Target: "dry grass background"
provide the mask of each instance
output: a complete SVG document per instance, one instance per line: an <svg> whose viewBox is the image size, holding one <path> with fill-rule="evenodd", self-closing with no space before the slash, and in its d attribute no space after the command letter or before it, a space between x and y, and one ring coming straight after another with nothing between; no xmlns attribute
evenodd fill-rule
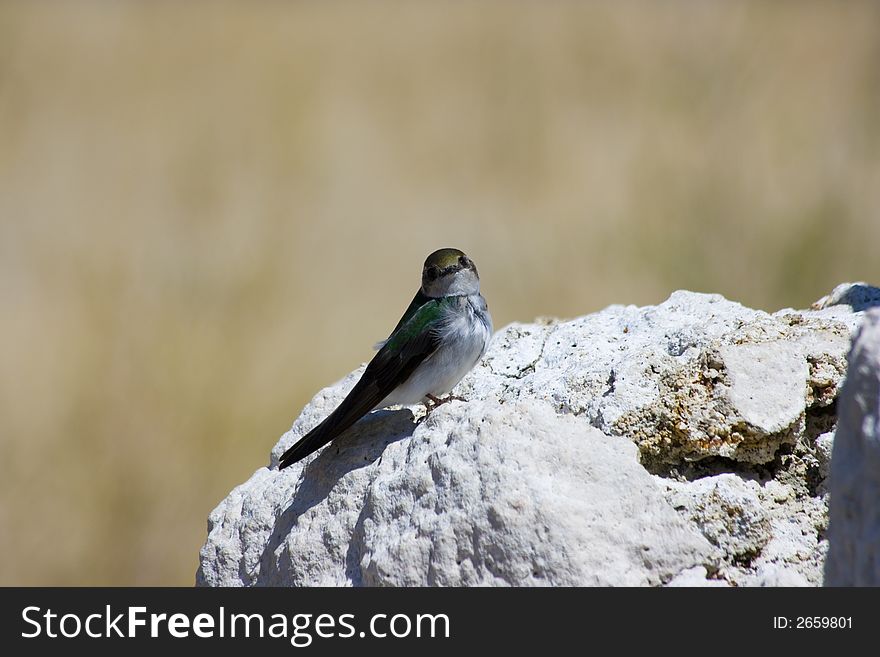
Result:
<svg viewBox="0 0 880 657"><path fill-rule="evenodd" d="M677 287L716 292L757 307L805 306L842 280L880 280L880 4L867 2L475 3L38 3L5 1L0 10L0 584L191 584L209 509L256 468L311 395L371 356L370 346L394 325L414 289L424 255L440 246L460 246L477 260L497 326L542 315L575 316L615 303L657 303Z"/></svg>

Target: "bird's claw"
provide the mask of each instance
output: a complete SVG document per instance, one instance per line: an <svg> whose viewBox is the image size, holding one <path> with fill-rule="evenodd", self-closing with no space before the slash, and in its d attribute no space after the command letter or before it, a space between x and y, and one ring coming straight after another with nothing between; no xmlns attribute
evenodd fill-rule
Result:
<svg viewBox="0 0 880 657"><path fill-rule="evenodd" d="M443 398L439 398L433 395L429 394L425 396L432 404L425 404L427 412L429 413L441 405L442 405L451 401L458 401L467 402L465 398L451 394Z"/></svg>

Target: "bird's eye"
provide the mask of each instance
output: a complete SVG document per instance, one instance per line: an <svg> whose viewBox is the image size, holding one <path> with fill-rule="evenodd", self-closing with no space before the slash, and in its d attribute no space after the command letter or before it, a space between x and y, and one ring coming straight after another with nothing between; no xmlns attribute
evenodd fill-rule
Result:
<svg viewBox="0 0 880 657"><path fill-rule="evenodd" d="M471 266L471 262L467 256L463 255L459 257L459 264L464 268L468 268Z"/></svg>
<svg viewBox="0 0 880 657"><path fill-rule="evenodd" d="M426 276L429 281L435 281L439 276L440 272L438 267L434 265L428 268L426 272Z"/></svg>

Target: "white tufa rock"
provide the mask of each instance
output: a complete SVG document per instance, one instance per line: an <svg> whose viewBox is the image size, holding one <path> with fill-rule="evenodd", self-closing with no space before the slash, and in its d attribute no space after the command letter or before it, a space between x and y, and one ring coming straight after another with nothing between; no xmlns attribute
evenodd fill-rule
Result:
<svg viewBox="0 0 880 657"><path fill-rule="evenodd" d="M832 453L830 480L831 495L829 537L830 544L825 573L825 584L832 586L880 586L880 309L869 310L849 356L849 374L839 402L839 424Z"/></svg>
<svg viewBox="0 0 880 657"><path fill-rule="evenodd" d="M328 447L282 472L276 471L278 455L334 409L361 374L361 368L336 385L320 391L273 450L270 467L260 469L213 510L196 580L199 585L782 585L819 584L827 542L822 539L828 514L823 479L835 420L834 403L844 374L849 337L863 317L850 306L827 304L822 309L766 314L713 295L677 292L661 305L643 308L616 306L573 320L510 325L496 334L484 359L454 391L471 401L447 403L422 420L421 406L374 412Z"/></svg>
<svg viewBox="0 0 880 657"><path fill-rule="evenodd" d="M759 496L760 486L756 481L747 481L735 475L727 473L690 482L669 481L666 498L673 507L681 512L700 529L703 535L733 561L750 560L760 553L771 539L771 524L768 512L761 503Z"/></svg>
<svg viewBox="0 0 880 657"><path fill-rule="evenodd" d="M215 585L258 584L313 585L487 585L660 584L682 570L712 560L712 549L705 538L664 502L652 477L638 465L635 445L620 439L610 439L577 418L559 415L541 402L525 400L483 408L482 413L469 413L469 404L448 403L414 428L410 412L389 413L374 424L392 429L390 442L383 431L371 431L330 449L304 467L292 466L290 475L262 468L210 517L218 539L204 549L200 582ZM227 524L247 539L230 541ZM225 567L205 569L205 561L224 563ZM215 547L224 548L221 560Z"/></svg>

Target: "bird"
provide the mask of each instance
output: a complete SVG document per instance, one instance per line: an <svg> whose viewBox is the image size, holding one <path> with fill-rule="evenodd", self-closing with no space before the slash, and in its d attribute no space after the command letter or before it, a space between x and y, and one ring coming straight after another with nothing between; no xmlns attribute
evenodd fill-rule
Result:
<svg viewBox="0 0 880 657"><path fill-rule="evenodd" d="M480 278L475 264L463 251L453 248L442 248L430 254L424 262L420 286L403 315L387 339L375 344L378 350L353 388L334 411L282 454L278 464L280 471L308 456L336 438L369 412L389 406L424 403L428 412L449 401L460 398L450 394L455 385L476 365L486 352L494 329L487 304L480 292Z"/></svg>

